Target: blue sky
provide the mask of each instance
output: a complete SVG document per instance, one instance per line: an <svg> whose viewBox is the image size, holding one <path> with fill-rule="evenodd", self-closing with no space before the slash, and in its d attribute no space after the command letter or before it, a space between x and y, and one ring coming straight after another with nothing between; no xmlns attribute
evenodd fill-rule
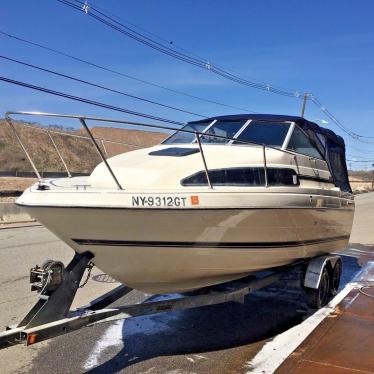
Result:
<svg viewBox="0 0 374 374"><path fill-rule="evenodd" d="M125 21L129 21L216 63L250 77L299 92L312 91L331 112L347 127L360 134L374 136L373 116L374 56L374 2L370 0L356 2L345 0L315 1L297 0L205 1L191 0L179 1L165 0L161 1L143 0L134 1L94 0L92 4L106 9ZM210 72L173 59L138 43L80 13L55 1L17 0L3 0L0 18L0 30L52 47L102 65L178 90L263 113L300 114L301 100L287 98L242 86L214 75ZM55 70L123 91L206 115L230 114L239 111L193 100L107 73L4 37L0 35L1 54ZM197 117L164 109L42 73L0 59L1 75L11 78L143 112L182 121L192 120ZM128 116L32 91L0 82L0 113L10 110L37 110L68 113L78 113L134 119ZM328 126L346 139L349 157L374 159L374 145L365 145L346 136L330 121ZM310 103L305 116L311 120L324 118L323 114Z"/></svg>

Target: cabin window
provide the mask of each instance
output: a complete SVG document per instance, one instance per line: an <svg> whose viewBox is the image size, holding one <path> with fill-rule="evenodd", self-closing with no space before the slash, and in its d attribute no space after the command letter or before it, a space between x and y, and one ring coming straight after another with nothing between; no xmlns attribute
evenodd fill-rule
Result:
<svg viewBox="0 0 374 374"><path fill-rule="evenodd" d="M245 121L218 121L215 123L204 132L207 134L216 135L222 137L229 138L233 138L238 131L243 127ZM216 137L201 135L201 143L214 143L225 144L229 142L229 139L224 139Z"/></svg>
<svg viewBox="0 0 374 374"><path fill-rule="evenodd" d="M264 168L260 167L254 167L252 168L237 168L215 169L209 170L209 177L212 184L216 186L265 186L265 175ZM268 185L273 186L283 186L298 185L299 183L295 170L286 168L267 168ZM208 184L205 171L201 171L182 180L181 183L184 186L207 186Z"/></svg>
<svg viewBox="0 0 374 374"><path fill-rule="evenodd" d="M289 150L309 156L315 158L322 159L320 152L315 147L307 136L299 127L295 126L294 130L292 134L289 142L287 148Z"/></svg>
<svg viewBox="0 0 374 374"><path fill-rule="evenodd" d="M251 142L260 144L264 144L275 147L280 147L282 146L289 129L291 123L281 122L253 121L252 121L244 130L238 137L238 140L241 140L245 142ZM234 144L240 144L240 141L234 141Z"/></svg>
<svg viewBox="0 0 374 374"><path fill-rule="evenodd" d="M195 134L191 133L182 132L178 131L162 142L162 144L175 144L192 143L195 139L196 138ZM188 124L181 128L184 130L196 132L202 132L210 125L212 121L206 122L194 123Z"/></svg>

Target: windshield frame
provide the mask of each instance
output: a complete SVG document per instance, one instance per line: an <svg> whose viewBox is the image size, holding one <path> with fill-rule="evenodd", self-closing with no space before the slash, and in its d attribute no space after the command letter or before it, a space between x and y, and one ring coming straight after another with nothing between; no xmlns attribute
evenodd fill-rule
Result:
<svg viewBox="0 0 374 374"><path fill-rule="evenodd" d="M228 141L224 143L223 142L211 143L202 141L202 144L209 145L231 145L233 141L235 141L240 134L252 120L246 120L242 125L236 132L233 136L234 137L227 137ZM210 128L217 122L232 122L230 121L221 121L215 120L208 128L204 129L203 134L199 137L201 138L206 134L205 136L213 138L215 137L215 135L207 133ZM196 144L196 139L191 143ZM241 122L243 121L239 121L237 122Z"/></svg>
<svg viewBox="0 0 374 374"><path fill-rule="evenodd" d="M242 126L235 134L232 138L227 138L230 140L226 143L205 143L205 145L222 145L229 146L233 145L238 146L249 146L253 145L258 146L267 146L265 147L281 150L287 153L293 154L294 152L287 150L286 148L293 132L293 130L296 124L294 121L271 121L261 120L247 119ZM248 126L250 126L253 121L258 122L267 122L283 124L289 124L289 128L282 144L280 147L268 145L268 144L252 142L239 139L240 134L245 131ZM172 145L170 144L179 145L192 145L197 143L196 138L188 143L168 143L167 141L181 130L183 133L183 128L189 125L191 126L193 123L188 123L179 130L171 134L164 140L159 144L164 145ZM203 136L218 120L216 119L211 122L200 132L200 136ZM214 135L211 136L214 137Z"/></svg>
<svg viewBox="0 0 374 374"><path fill-rule="evenodd" d="M184 133L183 132L183 130L186 126L190 126L194 124L192 123L186 123L180 130L176 131L171 134L165 139L160 143L161 145L170 144L180 145L181 144L192 144L196 143L196 138L194 138L194 140L189 143L168 143L168 140L180 132ZM200 132L203 133L209 129L217 120L216 119L211 122L207 124L207 126ZM194 131L192 130L187 130L190 131Z"/></svg>

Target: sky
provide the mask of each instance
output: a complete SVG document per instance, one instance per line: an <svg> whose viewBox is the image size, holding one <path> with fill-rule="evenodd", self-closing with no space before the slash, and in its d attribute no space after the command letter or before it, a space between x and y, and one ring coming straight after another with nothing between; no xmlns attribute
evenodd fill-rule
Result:
<svg viewBox="0 0 374 374"><path fill-rule="evenodd" d="M131 28L133 24L151 33L204 58L208 62L230 69L252 79L297 92L313 92L330 112L348 128L362 135L374 137L374 92L374 2L370 0L357 2L345 0L282 0L239 0L235 1L213 0L158 0L117 1L111 0L88 0L88 4L109 12ZM207 69L202 69L174 59L139 43L94 20L83 12L78 12L55 0L1 0L0 31L54 48L123 73L180 91L261 113L300 115L301 99L285 97L243 86L215 75ZM0 34L1 55L40 66L102 85L207 116L239 113L244 111L211 104L166 91L125 78L22 43ZM13 79L129 109L182 122L198 119L198 117L156 106L44 73L0 59L0 75ZM132 116L80 103L0 82L0 118L8 110L38 110L48 112L94 115L132 120L140 120ZM357 160L374 159L374 144L364 144L344 133L312 103L308 101L305 116L311 120L329 120L326 126L345 138L348 158ZM357 167L371 167L371 163L356 163Z"/></svg>

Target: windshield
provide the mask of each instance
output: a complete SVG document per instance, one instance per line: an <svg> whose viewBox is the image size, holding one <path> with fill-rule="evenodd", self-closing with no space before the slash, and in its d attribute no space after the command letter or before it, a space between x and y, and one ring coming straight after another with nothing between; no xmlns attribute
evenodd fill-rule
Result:
<svg viewBox="0 0 374 374"><path fill-rule="evenodd" d="M178 131L165 140L162 144L170 144L191 143L196 139L195 134L182 132ZM188 124L181 128L184 129L182 130L202 132L210 125L212 121L202 122L193 124Z"/></svg>
<svg viewBox="0 0 374 374"><path fill-rule="evenodd" d="M214 135L231 139L237 137L237 139L245 142L252 143L264 144L275 147L281 147L289 130L290 123L282 122L257 121L253 120L242 130L246 121L217 121L212 124L212 121L207 121L195 123L189 123L180 129L195 132L203 132L207 134ZM194 143L196 140L195 134L178 131L164 141L163 144L183 144ZM201 135L201 143L220 144L225 144L229 142L229 139L224 139L213 136ZM238 141L234 141L233 144L245 144Z"/></svg>
<svg viewBox="0 0 374 374"><path fill-rule="evenodd" d="M220 136L220 137L233 138L235 135L241 128L244 125L245 121L218 121L208 128L208 130L204 133L208 134ZM224 144L229 142L229 139L225 139L219 138L212 136L207 136L203 135L201 138L201 143L219 143Z"/></svg>
<svg viewBox="0 0 374 374"><path fill-rule="evenodd" d="M291 123L281 122L252 121L244 130L238 137L238 140L242 140L246 142L251 142L260 144L264 144L275 147L280 147L282 146L289 129ZM234 141L234 144L240 144L240 141Z"/></svg>

